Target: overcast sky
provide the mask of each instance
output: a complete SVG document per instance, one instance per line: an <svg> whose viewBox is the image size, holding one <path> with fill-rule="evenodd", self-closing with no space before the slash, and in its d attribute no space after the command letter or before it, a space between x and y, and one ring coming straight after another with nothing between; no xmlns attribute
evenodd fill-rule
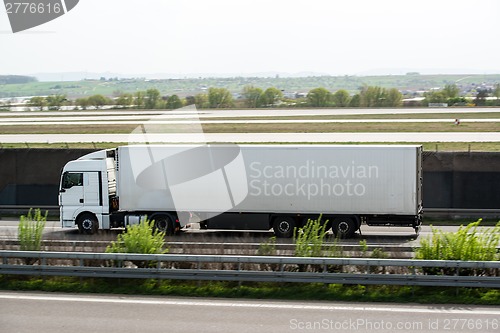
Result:
<svg viewBox="0 0 500 333"><path fill-rule="evenodd" d="M105 72L129 74L171 73L183 76L195 73L241 75L268 72L296 73L311 72L335 75L376 73L403 74L412 70L424 73L455 73L464 71L478 73L500 73L500 0L341 0L84 0L80 0L79 4L64 16L24 32L12 34L5 8L0 9L0 74L28 74L52 72Z"/></svg>

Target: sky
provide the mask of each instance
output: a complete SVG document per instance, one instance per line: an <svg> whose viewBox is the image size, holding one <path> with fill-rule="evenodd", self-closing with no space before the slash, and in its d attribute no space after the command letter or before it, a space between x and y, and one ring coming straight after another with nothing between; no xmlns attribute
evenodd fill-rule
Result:
<svg viewBox="0 0 500 333"><path fill-rule="evenodd" d="M424 74L469 73L500 73L500 0L490 0L286 0L81 0L76 7L59 18L24 32L12 33L5 9L0 7L0 74L21 74L81 72L117 73L131 75L166 73L178 76L250 75L273 72L293 74L310 73L333 75L404 74L410 70Z"/></svg>

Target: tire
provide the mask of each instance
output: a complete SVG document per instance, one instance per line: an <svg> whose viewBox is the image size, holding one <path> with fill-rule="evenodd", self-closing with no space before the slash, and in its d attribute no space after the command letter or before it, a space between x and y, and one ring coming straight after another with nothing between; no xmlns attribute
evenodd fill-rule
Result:
<svg viewBox="0 0 500 333"><path fill-rule="evenodd" d="M151 219L155 221L154 223L154 227L157 231L166 233L164 234L166 235L173 235L174 233L174 223L173 219L170 215L166 214L160 214L158 215L154 215Z"/></svg>
<svg viewBox="0 0 500 333"><path fill-rule="evenodd" d="M77 225L80 232L80 233L85 234L94 234L99 228L98 221L95 215L88 213L81 215L77 220Z"/></svg>
<svg viewBox="0 0 500 333"><path fill-rule="evenodd" d="M276 236L276 237L281 238L289 238L293 237L295 228L296 228L296 222L293 218L289 217L279 217L279 216L273 219L273 229Z"/></svg>
<svg viewBox="0 0 500 333"><path fill-rule="evenodd" d="M359 228L357 224L353 218L347 217L338 217L333 220L332 226L332 230L335 236L342 239L351 238L353 237L355 233Z"/></svg>

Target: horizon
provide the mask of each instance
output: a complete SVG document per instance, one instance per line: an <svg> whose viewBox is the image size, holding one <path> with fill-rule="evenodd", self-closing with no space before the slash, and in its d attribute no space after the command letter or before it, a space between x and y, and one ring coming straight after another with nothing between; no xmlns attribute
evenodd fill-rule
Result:
<svg viewBox="0 0 500 333"><path fill-rule="evenodd" d="M9 20L5 10L0 10L0 42L5 50L0 63L0 73L41 76L47 73L109 73L152 78L156 75L170 75L175 78L188 76L227 77L246 77L269 73L293 77L301 73L313 73L331 76L403 75L407 72L419 72L423 75L474 73L481 74L500 73L497 57L500 52L500 44L495 42L495 32L500 31L500 22L496 17L500 11L500 2L493 0L481 0L474 3L478 10L471 13L471 3L465 0L439 0L402 1L393 0L334 2L323 0L302 1L226 0L173 0L169 1L151 0L144 2L129 0L88 0L79 2L71 11L56 19L40 26L15 34L10 31Z"/></svg>

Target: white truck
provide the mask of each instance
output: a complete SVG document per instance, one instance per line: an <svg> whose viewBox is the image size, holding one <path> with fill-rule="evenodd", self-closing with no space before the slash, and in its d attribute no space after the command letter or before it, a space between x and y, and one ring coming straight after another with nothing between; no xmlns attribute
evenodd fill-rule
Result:
<svg viewBox="0 0 500 333"><path fill-rule="evenodd" d="M62 227L78 227L81 232L91 234L100 229L120 228L139 223L147 218L155 221L155 227L169 234L175 233L197 218L201 228L252 230L274 230L277 237L292 237L295 228L303 226L309 218L316 218L323 213L323 219L338 237L351 238L363 223L372 226L392 225L413 227L418 233L422 219L422 147L415 145L249 145L220 144L199 146L191 145L132 145L94 152L66 164L62 170L59 200Z"/></svg>

